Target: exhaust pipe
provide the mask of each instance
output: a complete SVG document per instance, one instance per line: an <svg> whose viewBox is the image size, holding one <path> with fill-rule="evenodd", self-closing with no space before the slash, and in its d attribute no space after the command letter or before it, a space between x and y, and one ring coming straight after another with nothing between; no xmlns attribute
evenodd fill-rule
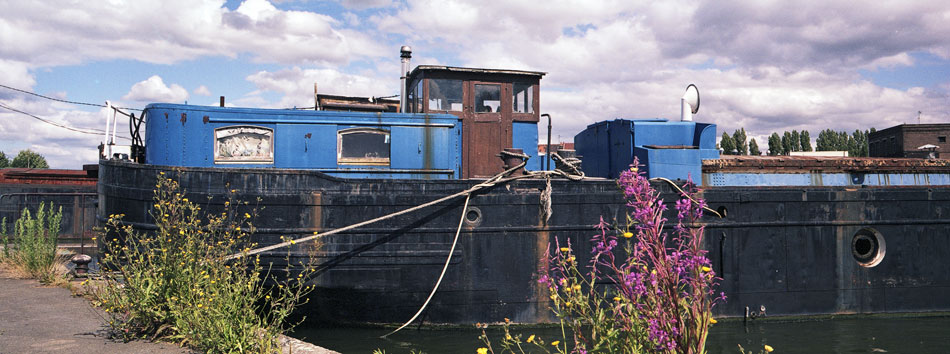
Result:
<svg viewBox="0 0 950 354"><path fill-rule="evenodd" d="M400 112L406 113L408 112L407 101L407 78L409 71L410 62L411 54L411 47L403 45L400 50L401 64L401 82L400 105Z"/></svg>

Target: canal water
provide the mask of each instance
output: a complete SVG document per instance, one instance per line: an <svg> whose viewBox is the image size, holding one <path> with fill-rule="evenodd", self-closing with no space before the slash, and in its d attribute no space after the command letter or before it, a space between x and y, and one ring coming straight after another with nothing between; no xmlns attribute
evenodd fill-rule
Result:
<svg viewBox="0 0 950 354"><path fill-rule="evenodd" d="M950 353L950 317L929 317L913 318L876 317L851 317L840 319L787 322L773 322L753 321L745 325L741 322L721 322L713 326L707 345L709 354L728 353L739 353L737 344L758 353L766 343L775 349L774 354L795 353ZM376 349L384 350L388 354L408 353L412 351L432 354L441 353L474 353L477 348L485 345L478 339L482 329L429 329L417 330L409 327L387 339L378 338L392 329L368 328L298 328L293 336L342 353L371 353ZM548 341L559 339L561 329L553 327L514 327L512 333L535 334L543 337ZM486 332L496 342L503 334L499 328L491 327Z"/></svg>

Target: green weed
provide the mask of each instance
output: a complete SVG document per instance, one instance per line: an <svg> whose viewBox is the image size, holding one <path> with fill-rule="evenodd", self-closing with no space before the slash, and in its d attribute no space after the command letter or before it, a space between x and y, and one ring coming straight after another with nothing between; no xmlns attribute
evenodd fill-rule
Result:
<svg viewBox="0 0 950 354"><path fill-rule="evenodd" d="M45 203L41 203L34 218L29 209L24 208L20 216L14 223L13 237L12 244L7 234L6 217L2 221L0 231L4 245L2 260L16 272L28 277L36 279L44 283L51 283L61 276L59 269L63 259L57 256L57 241L61 226L62 218L62 207L55 210L51 202L47 208Z"/></svg>
<svg viewBox="0 0 950 354"><path fill-rule="evenodd" d="M156 186L152 215L156 221L157 231L141 234L121 222L122 215L111 215L106 228L99 234L103 269L116 271L103 273L104 282L94 293L94 302L107 310L109 325L116 336L123 339L147 337L166 339L207 352L249 352L268 353L279 351L278 336L293 326L284 321L312 288L304 285L312 270L288 277L286 281L278 283L257 257L247 257L225 262L225 257L236 252L246 252L255 246L247 238L253 231L251 211L239 215L236 201L228 199L224 213L208 214L197 204L189 200L176 181L161 175Z"/></svg>

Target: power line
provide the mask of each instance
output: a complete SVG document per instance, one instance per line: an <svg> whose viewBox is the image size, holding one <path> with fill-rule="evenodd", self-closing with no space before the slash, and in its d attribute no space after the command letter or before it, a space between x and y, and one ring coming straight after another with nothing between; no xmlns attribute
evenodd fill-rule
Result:
<svg viewBox="0 0 950 354"><path fill-rule="evenodd" d="M51 121L37 116L30 113L19 110L8 106L0 102L0 107L8 110L28 116L54 126L66 129L72 131L85 134L96 135L105 135L105 132L98 130L92 129L94 130L81 129L68 126ZM125 139L130 140L132 139L122 136L118 137Z"/></svg>
<svg viewBox="0 0 950 354"><path fill-rule="evenodd" d="M0 87L39 97L46 99L64 103L100 107L106 107L105 105L73 101L59 99L51 97L20 89L0 84ZM113 107L115 108L131 110L142 111L141 109L122 107Z"/></svg>

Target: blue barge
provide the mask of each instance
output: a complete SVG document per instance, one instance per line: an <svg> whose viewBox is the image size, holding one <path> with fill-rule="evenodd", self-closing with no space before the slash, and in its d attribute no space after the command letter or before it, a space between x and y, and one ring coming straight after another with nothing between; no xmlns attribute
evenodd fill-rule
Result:
<svg viewBox="0 0 950 354"><path fill-rule="evenodd" d="M622 219L626 209L613 177L638 156L651 177L702 181L702 197L725 217L705 216L705 245L729 301L714 309L718 316L827 314L950 311L950 248L947 243L950 232L950 165L947 160L720 157L715 147L716 125L689 121L611 120L593 124L575 138L582 169L590 177L580 181L563 178L518 180L477 192L464 211L461 198L289 249L291 265L315 255L312 265L318 271L307 317L323 321L397 323L407 320L425 300L449 253L460 215L464 215L461 235L444 280L424 315L426 322L466 324L510 319L523 323L552 322L546 290L535 282L538 271L548 268L546 254L554 239L572 242L578 255L590 253L590 238L599 219ZM208 211L220 210L230 195L266 206L256 223L255 242L261 245L279 244L281 236L298 237L339 228L419 205L469 188L506 168L497 155L509 148L509 157L536 150L538 140L540 72L423 66L404 71L406 96L400 113L250 109L153 104L146 109L145 157L136 162L108 159L99 161L98 217L121 213L133 227L145 231L155 228L150 213L153 186L159 172L176 177L193 200L208 200ZM264 260L284 265L288 248L264 253ZM654 184L669 201L678 196L666 182ZM524 168L539 171L545 164L530 158ZM543 205L549 194L550 212Z"/></svg>

